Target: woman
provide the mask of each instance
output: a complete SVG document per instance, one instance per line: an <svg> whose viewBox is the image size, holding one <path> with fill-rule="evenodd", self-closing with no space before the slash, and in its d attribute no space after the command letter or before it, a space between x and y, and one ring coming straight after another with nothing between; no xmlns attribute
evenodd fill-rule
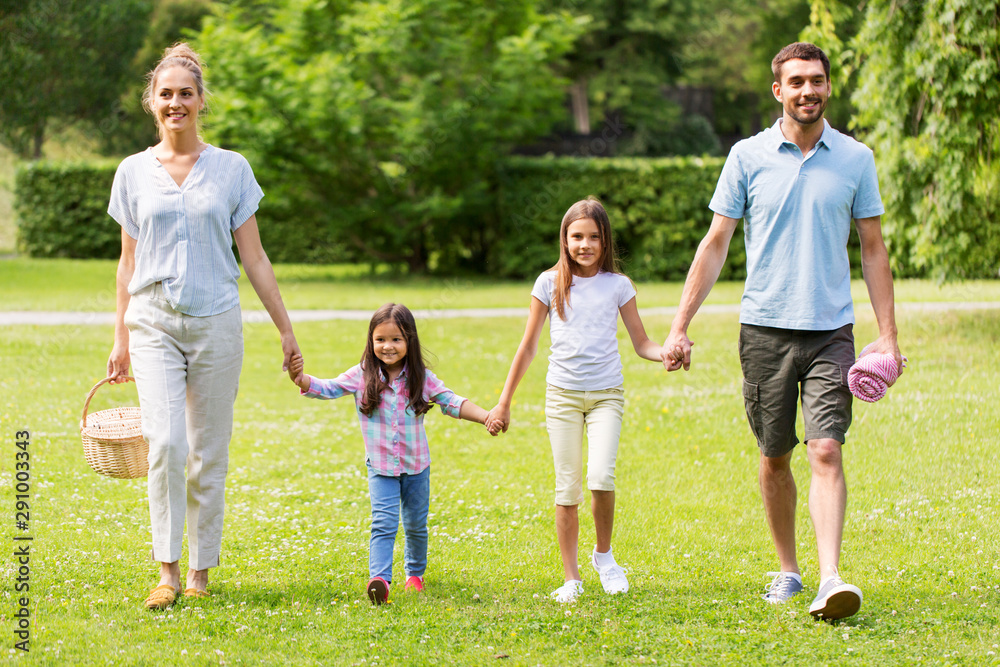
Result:
<svg viewBox="0 0 1000 667"><path fill-rule="evenodd" d="M108 212L122 227L122 252L117 272L117 309L114 345L108 362L107 375L120 382L133 362L145 436L150 445L148 487L153 539L152 558L160 563L160 580L144 604L152 610L170 606L180 592L180 559L186 513L190 560L184 595L207 597L208 569L219 565L229 441L243 353L242 324L237 285L239 269L232 251L232 238L236 241L245 272L280 333L286 371L292 356L300 352L269 261L261 245L255 214L263 194L243 156L204 143L198 135L198 117L206 102L200 59L186 43L169 48L150 76L143 103L156 120L161 142L123 161L116 172Z"/></svg>

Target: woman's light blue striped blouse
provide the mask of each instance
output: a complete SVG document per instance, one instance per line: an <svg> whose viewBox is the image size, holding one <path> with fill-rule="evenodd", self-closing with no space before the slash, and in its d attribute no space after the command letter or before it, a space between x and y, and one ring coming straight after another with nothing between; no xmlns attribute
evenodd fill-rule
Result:
<svg viewBox="0 0 1000 667"><path fill-rule="evenodd" d="M240 272L232 248L232 233L256 212L263 194L246 159L240 154L209 145L203 150L182 185L178 186L150 149L127 158L119 165L114 180L108 212L136 242L135 270L128 288L130 294L156 282L161 282L168 301L175 310L193 316L207 316L221 313L239 305L237 282Z"/></svg>

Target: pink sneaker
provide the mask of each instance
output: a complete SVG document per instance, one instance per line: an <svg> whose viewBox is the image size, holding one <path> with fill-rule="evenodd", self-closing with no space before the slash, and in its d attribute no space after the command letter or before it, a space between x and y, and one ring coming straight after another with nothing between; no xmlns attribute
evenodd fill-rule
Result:
<svg viewBox="0 0 1000 667"><path fill-rule="evenodd" d="M404 592L407 591L412 590L419 593L423 591L424 585L422 576L411 576L407 578L404 587Z"/></svg>
<svg viewBox="0 0 1000 667"><path fill-rule="evenodd" d="M368 596L373 604L380 605L387 602L389 593L389 584L381 577L374 577L369 580L366 588Z"/></svg>

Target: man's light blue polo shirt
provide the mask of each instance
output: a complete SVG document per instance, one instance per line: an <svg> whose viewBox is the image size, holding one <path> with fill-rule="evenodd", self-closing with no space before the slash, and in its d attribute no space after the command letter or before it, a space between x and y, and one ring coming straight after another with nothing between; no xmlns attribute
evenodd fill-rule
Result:
<svg viewBox="0 0 1000 667"><path fill-rule="evenodd" d="M740 323L788 329L826 331L854 322L847 243L852 219L874 217L884 214L872 151L863 144L833 129L826 120L820 141L804 158L797 145L783 137L779 121L753 137L738 142L730 152L709 207L714 213L744 221L747 262L747 278L741 305Z"/></svg>

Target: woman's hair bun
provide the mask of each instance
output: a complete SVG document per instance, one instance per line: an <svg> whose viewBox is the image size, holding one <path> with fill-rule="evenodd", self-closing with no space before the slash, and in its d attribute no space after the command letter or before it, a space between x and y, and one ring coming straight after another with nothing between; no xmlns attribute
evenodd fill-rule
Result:
<svg viewBox="0 0 1000 667"><path fill-rule="evenodd" d="M173 58L177 58L192 61L200 70L202 67L202 63L197 53L192 49L188 43L184 42L180 42L166 49L162 59L164 61Z"/></svg>

